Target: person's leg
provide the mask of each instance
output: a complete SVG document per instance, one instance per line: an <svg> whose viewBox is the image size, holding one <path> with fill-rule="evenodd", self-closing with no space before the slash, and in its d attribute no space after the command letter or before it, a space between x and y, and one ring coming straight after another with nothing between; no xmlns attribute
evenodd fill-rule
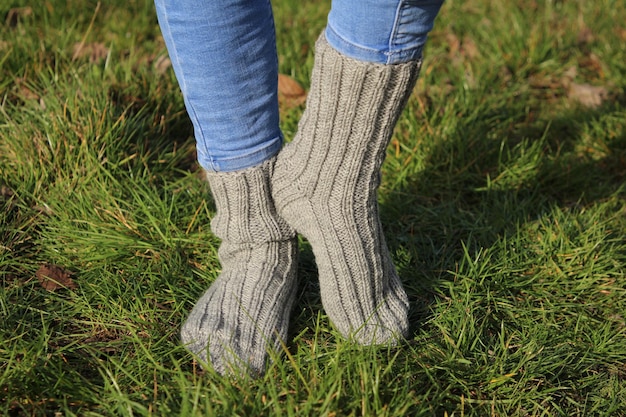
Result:
<svg viewBox="0 0 626 417"><path fill-rule="evenodd" d="M270 192L270 181L275 157L283 143L278 123L277 78L277 61L273 17L269 0L155 0L159 22L185 101L186 108L194 126L199 162L205 170L215 202L217 211L211 225L213 231L222 241L218 254L222 267L221 274L196 304L182 328L182 340L189 349L211 363L219 373L246 371L260 374L264 370L268 349L280 350L280 341L286 337L289 316L296 290L295 279L297 244L294 231L276 214Z"/></svg>
<svg viewBox="0 0 626 417"><path fill-rule="evenodd" d="M334 0L328 18L328 23L324 33L329 44L343 55L360 61L385 64L398 64L421 60L422 51L427 39L427 34L431 31L436 17L444 1L442 0Z"/></svg>
<svg viewBox="0 0 626 417"><path fill-rule="evenodd" d="M258 165L278 153L282 145L282 137L279 127L279 116L277 94L278 67L273 16L269 0L155 0L159 22L179 85L182 90L187 110L194 127L199 164L208 171L234 171Z"/></svg>
<svg viewBox="0 0 626 417"><path fill-rule="evenodd" d="M318 40L310 90L305 110L295 138L278 156L273 183L273 197L279 214L311 243L318 267L323 306L334 324L342 334L364 344L392 342L406 334L408 329L408 301L386 245L379 218L376 192L380 181L380 170L393 129L418 77L424 42L441 5L441 1L404 1L334 0L325 34Z"/></svg>

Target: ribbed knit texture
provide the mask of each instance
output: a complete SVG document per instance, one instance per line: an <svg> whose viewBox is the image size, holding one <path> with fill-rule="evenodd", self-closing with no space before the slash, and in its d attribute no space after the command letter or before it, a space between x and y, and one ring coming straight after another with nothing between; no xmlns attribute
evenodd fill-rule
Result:
<svg viewBox="0 0 626 417"><path fill-rule="evenodd" d="M272 192L278 213L294 228L308 239L312 247L318 268L322 300L325 310L334 324L343 335L363 344L375 344L393 342L408 332L408 300L391 259L383 234L379 218L377 191L380 181L380 170L393 129L417 79L420 62L395 65L385 65L361 62L345 57L330 47L323 36L317 42L311 87L296 138L280 152L276 162Z"/></svg>
<svg viewBox="0 0 626 417"><path fill-rule="evenodd" d="M294 230L277 215L271 198L269 181L274 161L273 159L260 166L237 172L221 173L206 173L215 200L217 212L211 223L212 230L222 241L218 254L223 271L197 303L182 328L181 335L183 343L193 352L210 362L216 371L222 374L250 373L259 374L264 372L269 350L280 351L280 341L286 339L289 318L296 291L297 243Z"/></svg>

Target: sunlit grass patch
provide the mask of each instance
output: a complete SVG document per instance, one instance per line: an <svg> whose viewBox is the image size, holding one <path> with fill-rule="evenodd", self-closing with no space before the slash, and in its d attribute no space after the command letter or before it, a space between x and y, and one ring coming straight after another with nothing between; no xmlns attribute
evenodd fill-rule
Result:
<svg viewBox="0 0 626 417"><path fill-rule="evenodd" d="M20 415L180 415L555 416L626 415L626 198L625 74L626 6L621 1L508 3L447 1L426 47L421 77L389 146L379 198L387 241L411 302L411 336L398 346L361 348L342 339L322 311L313 256L306 242L301 242L300 290L285 348L261 379L228 379L201 368L179 343L179 327L196 300L219 274L218 241L209 228L215 208L196 162L192 133L150 1L131 0L123 2L48 1L37 7L18 1L0 5L0 56L0 414ZM280 72L308 90L315 38L324 26L329 1L275 1ZM300 101L281 107L282 127L288 140L294 136L303 107ZM73 284L42 286L41 267L55 264Z"/></svg>

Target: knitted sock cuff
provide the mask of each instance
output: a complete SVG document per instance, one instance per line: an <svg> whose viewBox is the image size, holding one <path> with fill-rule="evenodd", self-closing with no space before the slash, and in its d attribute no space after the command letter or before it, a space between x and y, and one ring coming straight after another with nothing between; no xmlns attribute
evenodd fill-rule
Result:
<svg viewBox="0 0 626 417"><path fill-rule="evenodd" d="M213 195L217 211L211 223L212 232L221 239L234 243L239 242L259 243L263 242L288 240L295 236L295 231L282 219L277 215L271 195L270 180L274 165L275 157L258 166L235 172L207 172L206 176Z"/></svg>

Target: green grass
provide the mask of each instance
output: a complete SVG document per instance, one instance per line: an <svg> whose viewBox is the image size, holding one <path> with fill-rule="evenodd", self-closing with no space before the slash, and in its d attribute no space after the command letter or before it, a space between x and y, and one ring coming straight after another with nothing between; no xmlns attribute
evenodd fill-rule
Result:
<svg viewBox="0 0 626 417"><path fill-rule="evenodd" d="M49 0L16 15L8 11L28 2L11 0L0 7L0 68L0 414L11 416L204 416L208 415L367 416L626 416L626 6L623 1L575 2L533 2L447 1L428 43L422 76L391 141L379 198L388 242L411 300L412 336L396 348L360 348L341 339L321 309L313 257L305 243L299 271L302 280L286 350L260 379L227 379L199 368L178 342L178 329L195 300L218 275L217 240L208 227L215 208L196 164L191 129L173 73L159 64L166 55L151 1L135 0L97 2ZM275 1L280 69L308 88L314 40L324 25L329 1ZM46 292L35 273L46 262L71 270L76 287ZM572 85L604 88L601 105L592 108L578 103ZM283 131L292 138L302 108L284 109Z"/></svg>

